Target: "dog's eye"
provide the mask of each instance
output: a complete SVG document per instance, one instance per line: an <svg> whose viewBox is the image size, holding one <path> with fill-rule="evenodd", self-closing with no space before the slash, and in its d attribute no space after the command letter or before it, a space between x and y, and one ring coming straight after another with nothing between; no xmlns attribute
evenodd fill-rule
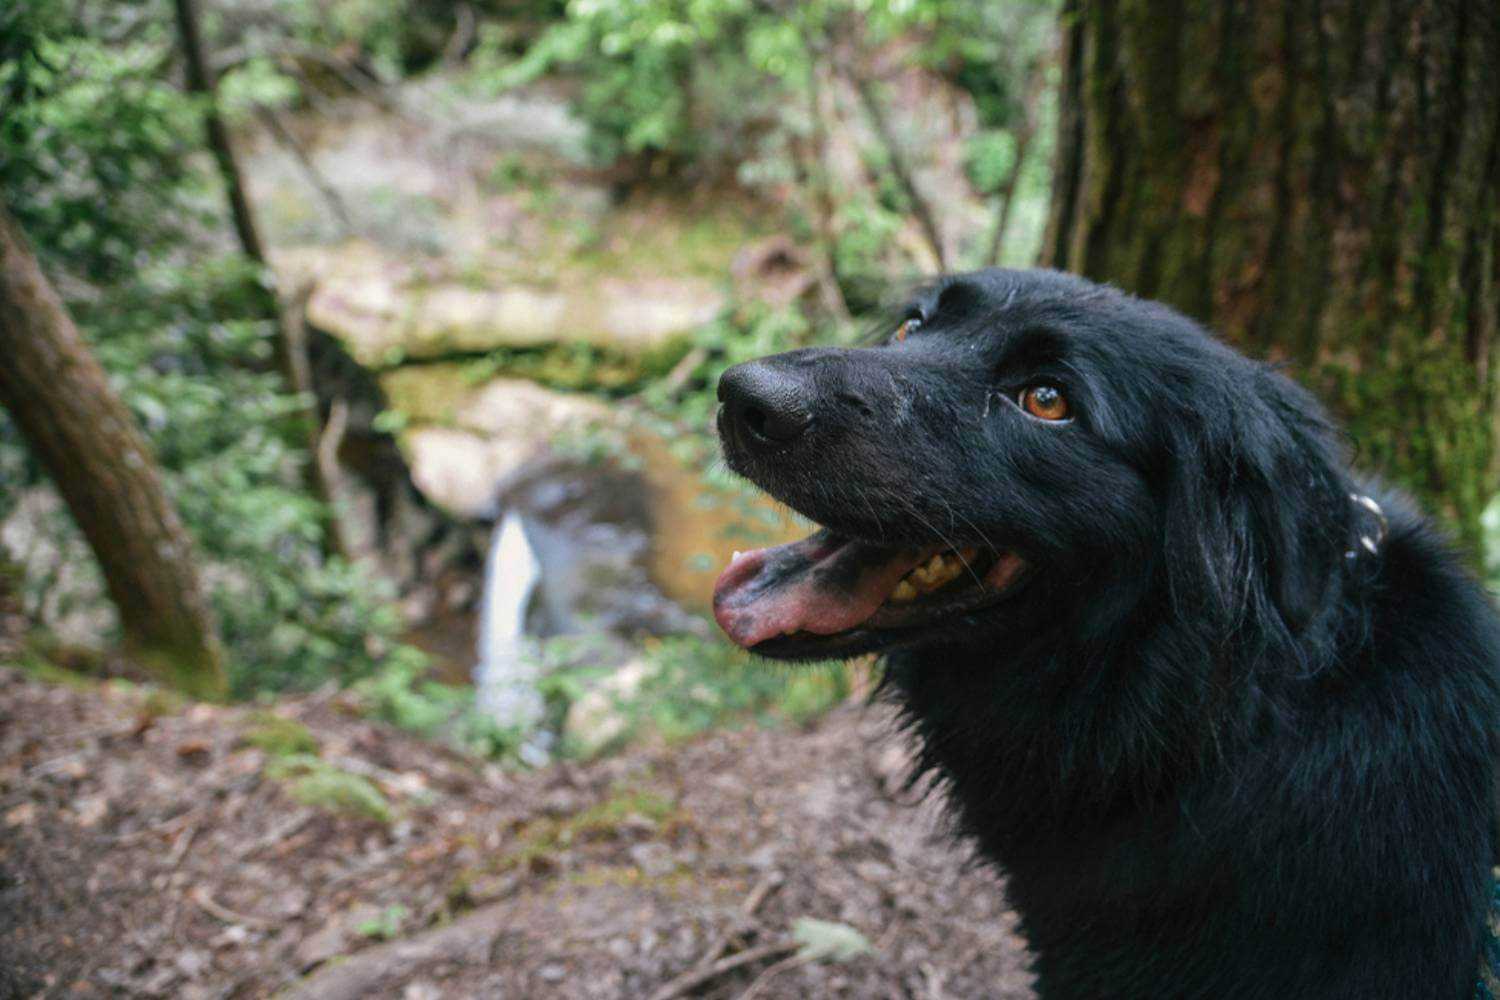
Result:
<svg viewBox="0 0 1500 1000"><path fill-rule="evenodd" d="M1060 389L1054 386L1044 384L1029 387L1022 392L1019 398L1019 403L1026 412L1037 418L1050 421L1060 421L1069 417L1071 411L1067 399Z"/></svg>
<svg viewBox="0 0 1500 1000"><path fill-rule="evenodd" d="M903 341L910 335L918 330L922 325L922 319L918 316L912 316L905 319L895 331L894 338L897 342Z"/></svg>

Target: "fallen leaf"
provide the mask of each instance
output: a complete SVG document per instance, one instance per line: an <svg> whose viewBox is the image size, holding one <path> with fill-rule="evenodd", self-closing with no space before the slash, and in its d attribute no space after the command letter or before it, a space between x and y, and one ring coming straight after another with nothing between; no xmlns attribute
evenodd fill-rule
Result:
<svg viewBox="0 0 1500 1000"><path fill-rule="evenodd" d="M861 932L846 924L802 917L793 924L793 936L800 946L797 957L804 961L830 959L836 962L842 962L874 951L873 946Z"/></svg>

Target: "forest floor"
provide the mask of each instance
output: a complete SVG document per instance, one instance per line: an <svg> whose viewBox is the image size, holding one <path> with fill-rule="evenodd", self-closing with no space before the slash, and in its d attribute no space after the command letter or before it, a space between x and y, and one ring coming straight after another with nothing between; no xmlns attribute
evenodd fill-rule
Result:
<svg viewBox="0 0 1500 1000"><path fill-rule="evenodd" d="M0 667L0 996L345 997L466 997L583 998L1030 997L1023 947L995 876L948 836L937 801L903 790L904 753L884 709L847 706L802 730L749 728L530 772L504 769L362 718L348 695L324 692L256 708L184 704L145 687L55 683Z"/></svg>

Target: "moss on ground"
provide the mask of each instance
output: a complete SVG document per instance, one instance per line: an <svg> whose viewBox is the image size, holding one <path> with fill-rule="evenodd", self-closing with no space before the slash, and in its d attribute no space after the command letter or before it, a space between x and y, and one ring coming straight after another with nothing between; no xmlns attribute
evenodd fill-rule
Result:
<svg viewBox="0 0 1500 1000"><path fill-rule="evenodd" d="M394 811L385 796L374 783L362 776L346 771L307 753L274 758L266 767L267 777L284 783L288 794L297 802L332 812L363 817L383 823L390 823L394 818Z"/></svg>
<svg viewBox="0 0 1500 1000"><path fill-rule="evenodd" d="M252 717L251 725L243 737L243 743L263 750L272 757L288 757L298 755L316 756L320 749L319 742L307 727L300 722L268 712L259 712Z"/></svg>

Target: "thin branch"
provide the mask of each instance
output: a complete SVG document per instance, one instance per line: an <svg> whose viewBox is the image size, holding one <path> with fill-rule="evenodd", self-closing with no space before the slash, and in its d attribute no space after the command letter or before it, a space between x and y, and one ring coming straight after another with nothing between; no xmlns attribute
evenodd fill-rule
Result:
<svg viewBox="0 0 1500 1000"><path fill-rule="evenodd" d="M240 924L253 927L268 928L275 926L275 921L260 917L241 913L231 910L215 901L205 886L197 886L189 892L189 898L207 913L226 924Z"/></svg>
<svg viewBox="0 0 1500 1000"><path fill-rule="evenodd" d="M219 112L215 92L215 77L210 75L194 0L174 0L181 42L184 54L188 91L204 99L204 120L210 150L217 163L230 205L234 227L245 254L259 265L266 266L267 258L248 200L243 179L235 159L228 130Z"/></svg>
<svg viewBox="0 0 1500 1000"><path fill-rule="evenodd" d="M835 62L835 66L841 68L842 74L853 86L874 132L882 144L892 174L908 199L913 214L934 255L940 270L947 270L947 258L935 215L930 204L917 187L913 171L889 121L871 82L847 67Z"/></svg>
<svg viewBox="0 0 1500 1000"><path fill-rule="evenodd" d="M444 65L451 66L461 63L475 42L477 27L477 18L474 8L470 3L460 0L455 9L455 29L445 45L440 59Z"/></svg>
<svg viewBox="0 0 1500 1000"><path fill-rule="evenodd" d="M801 168L811 188L822 259L819 276L819 281L826 304L840 321L849 322L850 311L838 278L835 254L834 218L835 210L829 177L827 128L823 118L823 103L820 73L825 47L808 42L809 56L807 74L809 114L812 136L811 165Z"/></svg>
<svg viewBox="0 0 1500 1000"><path fill-rule="evenodd" d="M737 1000L752 1000L771 979L783 972L816 961L818 956L814 955L805 955L798 953L781 960L762 971L744 992L740 994Z"/></svg>
<svg viewBox="0 0 1500 1000"><path fill-rule="evenodd" d="M1014 205L1015 195L1036 131L1036 122L1033 108L1044 77L1041 60L1036 60L1031 65L1022 97L1022 120L1015 132L1016 140L1013 162L1006 178L997 194L998 199L994 228L985 260L987 266L998 265L1003 248L1004 236L1008 228Z"/></svg>
<svg viewBox="0 0 1500 1000"><path fill-rule="evenodd" d="M674 1000L727 973L761 961L795 952L800 946L794 941L780 941L750 949L717 961L708 966L695 969L669 982L651 996L648 1000Z"/></svg>
<svg viewBox="0 0 1500 1000"><path fill-rule="evenodd" d="M289 59L300 59L316 63L329 70L347 86L384 110L393 113L400 113L402 109L387 91L384 82L375 79L355 66L317 47L291 39L277 41L277 51L269 52L243 46L223 50L213 61L213 71L215 79L256 58L270 58L280 63Z"/></svg>
<svg viewBox="0 0 1500 1000"><path fill-rule="evenodd" d="M306 147L285 124L273 108L257 103L255 110L274 138L290 152L310 184L320 195L338 222L343 236L351 235L355 230L347 207L337 190L317 168Z"/></svg>

